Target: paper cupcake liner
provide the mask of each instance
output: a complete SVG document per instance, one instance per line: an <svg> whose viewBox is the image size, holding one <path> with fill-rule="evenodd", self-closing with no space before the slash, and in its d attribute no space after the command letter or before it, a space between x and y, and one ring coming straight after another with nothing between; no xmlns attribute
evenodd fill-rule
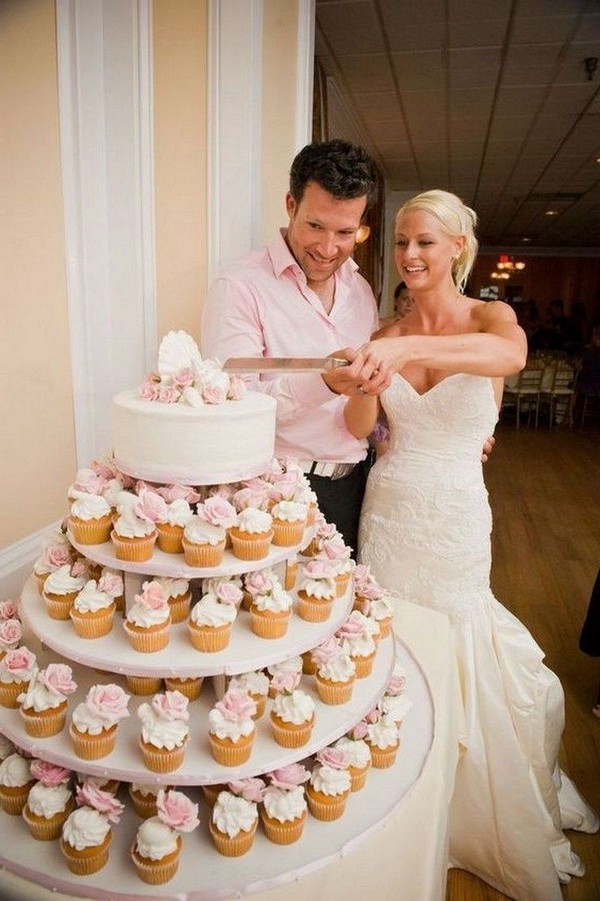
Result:
<svg viewBox="0 0 600 901"><path fill-rule="evenodd" d="M380 769L386 769L392 766L395 762L400 745L400 741L396 745L383 749L381 749L369 743L373 767Z"/></svg>
<svg viewBox="0 0 600 901"><path fill-rule="evenodd" d="M148 743L140 739L140 744L145 766L153 772L162 773L168 773L177 770L183 763L187 741L181 746L170 750L165 748L159 748Z"/></svg>
<svg viewBox="0 0 600 901"><path fill-rule="evenodd" d="M192 567L215 567L221 564L224 554L226 541L224 540L215 545L205 544L195 544L188 541L184 536L183 541L183 551L186 564Z"/></svg>
<svg viewBox="0 0 600 901"><path fill-rule="evenodd" d="M360 679L367 677L371 674L376 653L374 651L371 655L365 656L350 656L355 665L356 677Z"/></svg>
<svg viewBox="0 0 600 901"><path fill-rule="evenodd" d="M336 592L336 597L342 597L346 591L348 587L351 577L351 572L342 573L335 576Z"/></svg>
<svg viewBox="0 0 600 901"><path fill-rule="evenodd" d="M42 593L45 583L50 574L49 572L45 573L34 573L39 593Z"/></svg>
<svg viewBox="0 0 600 901"><path fill-rule="evenodd" d="M292 591L296 584L298 569L298 562L292 562L288 560L286 563L285 568L284 587L286 591Z"/></svg>
<svg viewBox="0 0 600 901"><path fill-rule="evenodd" d="M104 867L108 860L110 845L112 838L112 833L108 832L102 844L96 847L88 847L80 851L73 848L61 838L60 845L60 849L66 860L69 870L73 873L77 875L87 876L97 872Z"/></svg>
<svg viewBox="0 0 600 901"><path fill-rule="evenodd" d="M218 830L211 820L209 824L210 833L216 848L221 855L229 857L239 857L246 853L252 848L257 826L257 820L253 825L252 829L248 832L240 831L236 836L232 837Z"/></svg>
<svg viewBox="0 0 600 901"><path fill-rule="evenodd" d="M33 838L40 841L52 841L60 838L63 825L74 806L72 798L63 811L59 812L49 819L37 815L32 813L27 805L24 806L22 813L23 818Z"/></svg>
<svg viewBox="0 0 600 901"><path fill-rule="evenodd" d="M20 694L26 691L29 684L29 680L25 681L17 682L0 682L0 706L7 708L17 709L19 706L17 699Z"/></svg>
<svg viewBox="0 0 600 901"><path fill-rule="evenodd" d="M296 522L291 522L280 520L273 518L273 537L272 542L274 546L287 547L299 545L302 541L306 524L306 521Z"/></svg>
<svg viewBox="0 0 600 901"><path fill-rule="evenodd" d="M259 719L264 715L266 707L266 695L254 693L250 693L251 697L256 703L256 711L253 717L255 721Z"/></svg>
<svg viewBox="0 0 600 901"><path fill-rule="evenodd" d="M309 741L314 723L314 718L309 722L297 725L290 723L284 723L277 715L271 712L271 725L274 739L280 746L292 749L301 747Z"/></svg>
<svg viewBox="0 0 600 901"><path fill-rule="evenodd" d="M350 766L348 769L351 779L351 792L355 792L361 790L365 786L368 774L371 768L371 761L366 766L361 768Z"/></svg>
<svg viewBox="0 0 600 901"><path fill-rule="evenodd" d="M88 545L101 544L109 541L112 527L112 518L109 512L103 517L93 520L82 520L72 516L68 518L68 526L74 540L79 544Z"/></svg>
<svg viewBox="0 0 600 901"><path fill-rule="evenodd" d="M253 633L259 637L266 639L274 639L282 637L287 633L291 613L291 609L287 611L276 613L263 612L251 607L252 627Z"/></svg>
<svg viewBox="0 0 600 901"><path fill-rule="evenodd" d="M208 736L212 755L216 762L224 766L231 767L236 767L246 762L250 759L252 750L256 735L256 730L255 730L247 736L243 736L236 742L226 738L222 739L215 735L209 732Z"/></svg>
<svg viewBox="0 0 600 901"><path fill-rule="evenodd" d="M144 562L150 560L152 556L157 535L156 531L148 536L137 538L127 538L119 536L113 529L110 536L113 542L115 549L115 555L117 559L129 562Z"/></svg>
<svg viewBox="0 0 600 901"><path fill-rule="evenodd" d="M296 610L299 617L308 622L323 622L329 619L333 605L333 599L317 600L307 596L301 590L298 594L298 600Z"/></svg>
<svg viewBox="0 0 600 901"><path fill-rule="evenodd" d="M241 603L240 608L245 611L249 611L252 605L253 601L253 597L248 591L244 590Z"/></svg>
<svg viewBox="0 0 600 901"><path fill-rule="evenodd" d="M126 620L124 621L123 628L133 649L141 653L152 653L164 649L169 644L169 632L170 618L163 627L151 629L141 629L137 630L130 627Z"/></svg>
<svg viewBox="0 0 600 901"><path fill-rule="evenodd" d="M293 820L281 822L278 820L270 817L262 810L260 816L264 832L266 836L271 842L281 845L286 845L291 844L299 840L302 834L307 815L306 811L299 817Z"/></svg>
<svg viewBox="0 0 600 901"><path fill-rule="evenodd" d="M212 808L216 802L219 793L222 791L227 789L227 783L218 783L220 784L208 785L204 785L200 786L204 800L208 807Z"/></svg>
<svg viewBox="0 0 600 901"><path fill-rule="evenodd" d="M309 675L315 675L317 671L318 666L316 661L314 661L311 650L305 652L301 655L302 657L303 665L302 670L304 674Z"/></svg>
<svg viewBox="0 0 600 901"><path fill-rule="evenodd" d="M191 701L196 700L200 695L203 682L203 677L192 677L184 679L173 678L165 677L164 681L167 689L178 691Z"/></svg>
<svg viewBox="0 0 600 901"><path fill-rule="evenodd" d="M179 597L173 598L169 598L169 606L172 624L177 624L186 620L189 614L191 598L191 593L189 591Z"/></svg>
<svg viewBox="0 0 600 901"><path fill-rule="evenodd" d="M190 621L188 624L188 629L191 641L194 647L199 651L211 653L220 651L228 646L230 639L232 623L220 627L214 628L207 626L200 626Z"/></svg>
<svg viewBox="0 0 600 901"><path fill-rule="evenodd" d="M15 816L20 816L26 804L29 792L36 780L32 780L22 786L0 786L0 805L6 813Z"/></svg>
<svg viewBox="0 0 600 901"><path fill-rule="evenodd" d="M73 745L74 751L77 757L86 760L95 760L106 756L114 750L116 740L117 726L115 725L108 730L104 730L98 735L94 735L87 733L79 732L71 722L69 728L69 732Z"/></svg>
<svg viewBox="0 0 600 901"><path fill-rule="evenodd" d="M162 687L162 679L160 678L149 676L127 675L126 680L127 688L134 694L142 696L152 695L160 691Z"/></svg>
<svg viewBox="0 0 600 901"><path fill-rule="evenodd" d="M236 558L248 561L254 561L262 559L268 555L273 536L273 528L267 533L257 533L252 535L249 533L240 534L230 529L230 535L232 543L232 552Z"/></svg>
<svg viewBox="0 0 600 901"><path fill-rule="evenodd" d="M378 635L374 636L376 640L380 640L387 637L391 633L392 621L392 617L388 617L377 621L380 630Z"/></svg>
<svg viewBox="0 0 600 901"><path fill-rule="evenodd" d="M157 815L156 794L143 794L137 790L133 790L130 783L128 791L129 796L135 811L141 818L146 819Z"/></svg>
<svg viewBox="0 0 600 901"><path fill-rule="evenodd" d="M112 629L114 615L116 607L114 601L109 607L104 610L94 613L82 614L73 607L70 609L70 615L75 633L79 637L87 640L99 638L109 634Z"/></svg>
<svg viewBox="0 0 600 901"><path fill-rule="evenodd" d="M164 884L173 878L178 869L181 850L181 836L177 837L177 849L163 858L158 860L153 860L143 857L136 849L135 842L131 849L131 856L139 878L147 884L156 885Z"/></svg>
<svg viewBox="0 0 600 901"><path fill-rule="evenodd" d="M66 701L56 708L51 708L37 712L32 709L24 709L21 705L20 712L24 722L25 730L29 736L39 738L48 737L59 733L62 729L66 720L67 705Z"/></svg>
<svg viewBox="0 0 600 901"><path fill-rule="evenodd" d="M306 788L306 796L309 810L313 817L322 821L332 821L341 817L344 813L350 790L340 795L330 796L326 795L321 792L314 791L310 785Z"/></svg>
<svg viewBox="0 0 600 901"><path fill-rule="evenodd" d="M351 698L354 686L355 678L348 680L348 682L334 682L329 680L323 679L317 674L316 677L316 684L317 692L321 701L328 705L339 705L347 703Z"/></svg>
<svg viewBox="0 0 600 901"><path fill-rule="evenodd" d="M179 554L183 553L183 546L182 542L183 534L183 527L171 525L164 523L157 523L157 544L160 550L166 553L173 554Z"/></svg>
<svg viewBox="0 0 600 901"><path fill-rule="evenodd" d="M44 591L44 598L46 606L46 610L49 617L55 620L67 621L70 617L70 611L78 592L71 592L65 595L60 595L48 594Z"/></svg>

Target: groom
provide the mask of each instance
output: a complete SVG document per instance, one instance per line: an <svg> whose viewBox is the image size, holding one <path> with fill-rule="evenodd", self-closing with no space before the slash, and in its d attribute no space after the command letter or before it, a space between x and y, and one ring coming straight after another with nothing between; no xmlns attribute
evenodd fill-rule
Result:
<svg viewBox="0 0 600 901"><path fill-rule="evenodd" d="M345 427L343 412L345 396L361 392L379 395L390 383L389 373L372 371L350 350L364 344L378 327L377 302L351 255L364 230L363 216L376 197L378 175L375 163L362 147L340 140L307 144L293 160L285 203L289 223L262 250L252 252L223 271L210 286L204 305L202 327L202 354L224 360L230 357L323 357L344 348L351 365L324 373L282 374L251 379L251 387L273 396L277 400L276 457L297 459L310 483L326 520L335 524L348 545L356 551L360 511L366 484L368 441L354 438Z"/></svg>

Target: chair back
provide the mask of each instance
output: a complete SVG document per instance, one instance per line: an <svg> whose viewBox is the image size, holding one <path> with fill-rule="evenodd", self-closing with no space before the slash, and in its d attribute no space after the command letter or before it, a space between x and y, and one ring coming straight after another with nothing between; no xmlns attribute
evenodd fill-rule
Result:
<svg viewBox="0 0 600 901"><path fill-rule="evenodd" d="M574 386L576 372L576 368L572 365L562 360L557 360L555 364L552 380L551 392L563 389L572 389Z"/></svg>
<svg viewBox="0 0 600 901"><path fill-rule="evenodd" d="M536 361L532 361L527 363L525 368L520 372L516 390L536 391L540 391L544 372L544 366Z"/></svg>

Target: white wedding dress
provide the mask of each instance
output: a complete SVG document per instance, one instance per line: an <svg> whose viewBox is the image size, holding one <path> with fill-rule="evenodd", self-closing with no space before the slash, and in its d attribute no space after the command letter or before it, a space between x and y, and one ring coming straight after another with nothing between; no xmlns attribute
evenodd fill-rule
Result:
<svg viewBox="0 0 600 901"><path fill-rule="evenodd" d="M454 373L421 396L402 376L396 375L382 398L392 434L389 449L371 469L361 520L358 555L381 584L401 598L448 614L453 626L466 721L465 747L460 757L450 815L450 865L470 871L510 897L524 901L561 901L559 882L584 872L561 829L574 828L593 833L599 826L598 818L558 767L557 756L564 723L563 694L559 680L543 665L543 653L524 626L492 596L489 583L491 515L480 460L484 439L492 434L498 417L490 378Z"/></svg>

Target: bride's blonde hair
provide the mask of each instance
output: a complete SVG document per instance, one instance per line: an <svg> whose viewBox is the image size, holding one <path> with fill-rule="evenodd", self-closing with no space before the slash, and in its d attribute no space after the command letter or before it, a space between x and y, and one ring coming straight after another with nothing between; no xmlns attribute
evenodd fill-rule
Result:
<svg viewBox="0 0 600 901"><path fill-rule="evenodd" d="M458 257L454 260L452 268L452 276L455 284L462 292L477 255L478 243L474 232L477 222L477 215L472 209L465 205L459 197L449 192L442 190L431 190L419 194L409 200L401 206L396 215L396 224L405 213L417 210L422 210L431 214L437 218L444 232L451 238L462 237L466 240L464 246Z"/></svg>

